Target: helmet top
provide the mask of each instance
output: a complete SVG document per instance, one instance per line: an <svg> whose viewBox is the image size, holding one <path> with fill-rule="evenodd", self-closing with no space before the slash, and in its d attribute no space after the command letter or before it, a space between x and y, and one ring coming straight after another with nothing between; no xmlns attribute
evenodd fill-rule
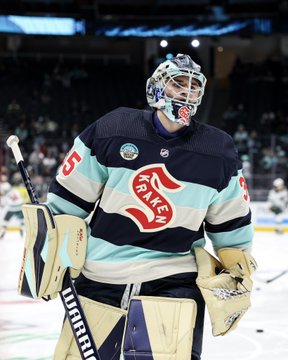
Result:
<svg viewBox="0 0 288 360"><path fill-rule="evenodd" d="M276 187L280 187L285 185L284 180L281 178L276 178L273 182L273 186Z"/></svg>
<svg viewBox="0 0 288 360"><path fill-rule="evenodd" d="M4 182L0 183L0 194L3 196L7 194L11 189L11 185L7 182Z"/></svg>

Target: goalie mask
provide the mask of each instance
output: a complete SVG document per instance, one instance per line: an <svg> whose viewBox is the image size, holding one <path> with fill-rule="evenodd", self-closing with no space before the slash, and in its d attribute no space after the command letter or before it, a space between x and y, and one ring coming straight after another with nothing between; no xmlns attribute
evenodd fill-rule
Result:
<svg viewBox="0 0 288 360"><path fill-rule="evenodd" d="M171 121L184 125L189 125L192 117L196 113L197 109L201 102L204 92L206 82L206 78L201 72L201 67L193 61L189 55L178 54L178 55L170 60L167 60L158 66L151 77L147 80L146 89L146 95L148 103L151 107L161 110Z"/></svg>

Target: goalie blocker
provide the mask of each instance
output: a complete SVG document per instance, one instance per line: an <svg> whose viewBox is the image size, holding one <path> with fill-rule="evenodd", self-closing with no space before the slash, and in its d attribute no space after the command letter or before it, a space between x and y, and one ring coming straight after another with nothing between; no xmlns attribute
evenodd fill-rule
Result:
<svg viewBox="0 0 288 360"><path fill-rule="evenodd" d="M26 237L23 257L18 286L18 292L22 295L34 298L41 298L48 299L55 298L57 294L62 288L63 279L66 271L69 267L72 278L76 278L84 264L86 252L87 238L87 231L86 224L84 220L75 216L67 215L59 215L53 216L49 208L44 204L26 204L22 206L26 231Z"/></svg>

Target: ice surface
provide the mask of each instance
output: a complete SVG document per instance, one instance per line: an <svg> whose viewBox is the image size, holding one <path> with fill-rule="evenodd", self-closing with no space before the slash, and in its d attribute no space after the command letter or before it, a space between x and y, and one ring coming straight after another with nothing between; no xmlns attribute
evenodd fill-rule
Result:
<svg viewBox="0 0 288 360"><path fill-rule="evenodd" d="M257 260L259 267L254 277L255 283L255 289L252 299L252 306L240 323L237 329L224 337L212 337L208 313L206 316L202 360L255 360L269 360L273 359L282 360L288 360L288 273L269 283L265 283L266 280L272 278L288 268L288 234L278 235L271 232L256 232L254 244L253 254ZM64 312L62 304L59 299L48 302L31 300L17 294L17 286L23 248L23 241L17 232L9 232L0 243L0 268L1 272L0 289L0 360L50 360L62 325Z"/></svg>

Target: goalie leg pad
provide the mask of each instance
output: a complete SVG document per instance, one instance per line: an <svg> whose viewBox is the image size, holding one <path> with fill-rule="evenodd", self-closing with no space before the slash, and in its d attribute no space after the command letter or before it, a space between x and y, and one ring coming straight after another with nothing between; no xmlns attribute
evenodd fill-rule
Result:
<svg viewBox="0 0 288 360"><path fill-rule="evenodd" d="M122 353L125 360L133 359L158 360L190 360L192 351L193 337L197 311L197 305L195 301L190 299L179 299L160 297L138 296L140 297L133 297L130 301L126 323L122 349Z"/></svg>
<svg viewBox="0 0 288 360"><path fill-rule="evenodd" d="M97 302L82 296L79 296L79 298L85 314L101 359L119 359L123 334L127 311L116 307ZM66 319L63 326L62 331L58 340L53 358L53 360L79 360L80 356L79 351L68 320ZM89 360L89 350L85 351L89 344L85 344L85 338L81 344L86 359Z"/></svg>
<svg viewBox="0 0 288 360"><path fill-rule="evenodd" d="M85 221L75 216L65 215L58 215L54 217L48 207L43 204L26 204L22 206L26 231L26 238L24 248L24 252L18 285L18 290L19 294L34 298L49 297L55 297L56 293L61 290L64 275L67 268L75 269L72 271L79 271L82 267L85 260L87 240L87 233Z"/></svg>

